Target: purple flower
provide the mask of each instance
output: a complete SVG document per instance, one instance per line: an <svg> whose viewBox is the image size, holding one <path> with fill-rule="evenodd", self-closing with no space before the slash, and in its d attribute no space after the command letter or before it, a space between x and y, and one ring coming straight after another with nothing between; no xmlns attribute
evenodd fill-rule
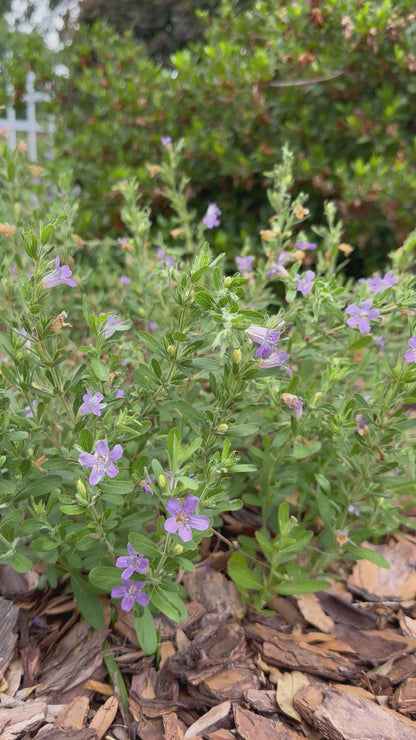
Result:
<svg viewBox="0 0 416 740"><path fill-rule="evenodd" d="M267 276L270 277L274 275L281 277L287 277L288 273L284 265L289 260L293 261L290 255L287 251L283 250L280 255L276 256L275 263L267 272Z"/></svg>
<svg viewBox="0 0 416 740"><path fill-rule="evenodd" d="M256 357L260 357L266 359L271 355L275 348L271 346L277 343L281 335L279 329L283 327L284 322L282 322L273 330L254 325L249 326L246 332L250 339L260 345L255 354Z"/></svg>
<svg viewBox="0 0 416 740"><path fill-rule="evenodd" d="M65 284L71 287L76 287L76 281L70 277L72 272L69 266L67 265L60 266L60 260L59 256L56 256L55 263L55 269L44 277L42 281L42 285L44 289L48 289L56 286L61 284Z"/></svg>
<svg viewBox="0 0 416 740"><path fill-rule="evenodd" d="M370 327L369 320L375 319L379 317L379 310L371 307L374 302L370 299L366 299L360 307L354 304L349 304L345 310L350 316L346 324L352 328L358 328L360 332L364 334L370 332Z"/></svg>
<svg viewBox="0 0 416 740"><path fill-rule="evenodd" d="M307 270L305 274L302 277L297 274L295 275L295 279L299 279L297 286L297 291L300 291L304 295L308 295L311 291L314 283L315 273L311 270Z"/></svg>
<svg viewBox="0 0 416 740"><path fill-rule="evenodd" d="M169 136L162 136L160 139L161 142L163 146L168 147L170 147L172 143L172 138Z"/></svg>
<svg viewBox="0 0 416 740"><path fill-rule="evenodd" d="M165 250L161 248L157 248L156 254L161 260L158 264L159 268L163 268L166 266L174 266L175 264L175 258L172 256L167 256Z"/></svg>
<svg viewBox="0 0 416 740"><path fill-rule="evenodd" d="M155 322L151 321L149 321L148 324L148 329L151 331L157 331L159 327Z"/></svg>
<svg viewBox="0 0 416 740"><path fill-rule="evenodd" d="M360 515L360 513L359 509L356 505L352 504L351 503L348 507L348 512L355 515L357 517L361 516Z"/></svg>
<svg viewBox="0 0 416 740"><path fill-rule="evenodd" d="M116 399L119 399L124 398L124 391L122 389L118 389L116 393Z"/></svg>
<svg viewBox="0 0 416 740"><path fill-rule="evenodd" d="M386 273L384 277L382 278L378 276L367 281L367 286L370 293L380 292L379 291L383 292L389 288L397 284L398 278L394 276L392 270L391 270Z"/></svg>
<svg viewBox="0 0 416 740"><path fill-rule="evenodd" d="M131 279L127 276L123 274L123 275L120 276L120 282L127 285L131 283Z"/></svg>
<svg viewBox="0 0 416 740"><path fill-rule="evenodd" d="M203 222L208 229L211 229L220 225L220 221L219 217L221 216L221 211L215 202L211 202L208 206L206 213L203 219Z"/></svg>
<svg viewBox="0 0 416 740"><path fill-rule="evenodd" d="M191 494L185 499L183 507L177 498L170 499L166 504L166 509L172 516L165 521L164 527L167 532L171 534L178 532L179 537L185 542L192 541L192 528L198 530L204 530L208 528L210 524L210 520L208 516L197 515L193 514L199 502L199 498Z"/></svg>
<svg viewBox="0 0 416 740"><path fill-rule="evenodd" d="M103 409L108 405L105 403L101 403L103 396L100 392L96 392L93 396L88 389L86 393L83 398L84 403L80 407L78 412L81 417L90 413L94 414L96 416L101 416L101 409Z"/></svg>
<svg viewBox="0 0 416 740"><path fill-rule="evenodd" d="M412 362L416 362L416 336L415 334L408 342L410 349L406 351L405 356L406 361L410 363Z"/></svg>
<svg viewBox="0 0 416 740"><path fill-rule="evenodd" d="M316 249L317 245L313 243L306 241L302 241L300 242L296 242L296 247L301 250L304 251L311 251Z"/></svg>
<svg viewBox="0 0 416 740"><path fill-rule="evenodd" d="M275 367L282 367L286 371L288 375L292 375L291 369L284 364L291 356L282 350L273 352L270 356L265 359L261 359L259 366L260 369L267 369Z"/></svg>
<svg viewBox="0 0 416 740"><path fill-rule="evenodd" d="M27 418L33 418L34 415L32 409L36 410L36 408L39 403L39 402L36 398L34 401L33 399L31 406L29 405L24 407L25 413L26 411L25 416Z"/></svg>
<svg viewBox="0 0 416 740"><path fill-rule="evenodd" d="M118 474L119 470L113 463L122 456L123 452L121 445L117 444L110 452L107 440L103 439L96 442L94 455L86 452L81 453L78 459L79 464L92 469L89 478L90 485L95 485L106 475L113 479Z"/></svg>
<svg viewBox="0 0 416 740"><path fill-rule="evenodd" d="M116 329L123 326L124 322L118 320L116 316L110 316L107 320L104 326L104 333L105 339L109 338L115 333Z"/></svg>
<svg viewBox="0 0 416 740"><path fill-rule="evenodd" d="M149 560L139 553L134 550L130 543L128 543L127 548L129 555L119 557L116 562L116 567L125 569L121 575L122 580L128 579L135 573L144 573L147 571L149 564Z"/></svg>
<svg viewBox="0 0 416 740"><path fill-rule="evenodd" d="M238 255L235 260L237 267L242 273L248 273L252 270L253 262L255 258L253 255L248 255L240 257Z"/></svg>
<svg viewBox="0 0 416 740"><path fill-rule="evenodd" d="M285 404L294 411L294 415L296 419L300 419L302 415L303 411L303 402L298 396L287 393L282 393L281 397Z"/></svg>
<svg viewBox="0 0 416 740"><path fill-rule="evenodd" d="M122 579L123 585L113 587L111 593L112 598L122 598L121 607L124 611L129 612L133 607L135 602L144 607L148 605L149 601L149 595L142 593L142 589L146 586L146 581L134 581L127 579Z"/></svg>
<svg viewBox="0 0 416 740"><path fill-rule="evenodd" d="M382 353L384 351L385 347L385 340L383 335L377 335L373 338L379 349L380 353Z"/></svg>
<svg viewBox="0 0 416 740"><path fill-rule="evenodd" d="M155 482L156 479L153 475L150 480L144 479L140 482L141 488L142 486L143 493L153 495L153 490L150 484Z"/></svg>
<svg viewBox="0 0 416 740"><path fill-rule="evenodd" d="M368 427L367 420L363 415L359 414L358 413L355 417L355 420L356 424L355 431L361 436L367 436L369 431Z"/></svg>

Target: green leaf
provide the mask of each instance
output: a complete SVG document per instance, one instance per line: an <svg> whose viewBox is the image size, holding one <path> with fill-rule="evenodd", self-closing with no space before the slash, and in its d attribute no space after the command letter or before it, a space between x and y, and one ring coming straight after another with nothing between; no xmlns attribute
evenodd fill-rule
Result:
<svg viewBox="0 0 416 740"><path fill-rule="evenodd" d="M157 646L157 635L152 614L149 608L147 607L143 609L142 614L138 615L134 614L134 624L137 638L140 646L146 654L151 655L155 653Z"/></svg>
<svg viewBox="0 0 416 740"><path fill-rule="evenodd" d="M95 566L89 574L89 579L94 586L105 592L111 591L112 587L116 585L120 585L121 579L120 570L115 567L101 566Z"/></svg>
<svg viewBox="0 0 416 740"><path fill-rule="evenodd" d="M186 619L188 615L186 608L181 598L175 593L169 590L169 591L164 590L162 586L156 586L151 596L151 602L156 608L170 619L176 623L179 623Z"/></svg>
<svg viewBox="0 0 416 740"><path fill-rule="evenodd" d="M92 434L90 430L86 428L81 430L79 437L79 443L82 449L87 452L90 453L93 448L94 443L94 439Z"/></svg>
<svg viewBox="0 0 416 740"><path fill-rule="evenodd" d="M234 552L231 556L228 562L228 573L237 586L246 591L248 590L263 591L263 582L247 567L246 560L243 554L239 552Z"/></svg>
<svg viewBox="0 0 416 740"><path fill-rule="evenodd" d="M30 482L22 489L17 492L14 500L18 501L22 500L49 494L53 490L62 484L62 477L55 475L46 475Z"/></svg>
<svg viewBox="0 0 416 740"><path fill-rule="evenodd" d="M71 586L78 606L82 615L94 629L102 629L105 624L105 620L103 610L97 594L92 591L91 587L87 581L79 576L73 574L70 578Z"/></svg>
<svg viewBox="0 0 416 740"><path fill-rule="evenodd" d="M264 556L270 563L273 557L276 553L275 549L274 549L272 544L269 539L264 536L261 531L257 530L255 533L255 537L262 550Z"/></svg>
<svg viewBox="0 0 416 740"><path fill-rule="evenodd" d="M344 550L348 551L352 555L354 560L365 559L371 562L377 566L386 569L390 569L390 563L380 554L372 549L354 545L348 543L344 546Z"/></svg>
<svg viewBox="0 0 416 740"><path fill-rule="evenodd" d="M297 459L303 459L311 456L320 450L322 446L320 440L314 440L309 444L305 444L295 441L293 447L293 456Z"/></svg>
<svg viewBox="0 0 416 740"><path fill-rule="evenodd" d="M226 434L231 437L236 436L236 437L253 436L257 434L259 430L259 425L253 423L244 424L232 425L228 428Z"/></svg>
<svg viewBox="0 0 416 740"><path fill-rule="evenodd" d="M277 593L281 595L297 595L317 592L328 589L331 585L328 581L322 580L310 580L306 579L290 583L281 583L276 588Z"/></svg>
<svg viewBox="0 0 416 740"><path fill-rule="evenodd" d="M32 566L32 561L20 550L23 548L20 548L15 551L10 562L10 563L14 570L19 573L24 573L30 570Z"/></svg>
<svg viewBox="0 0 416 740"><path fill-rule="evenodd" d="M278 512L278 528L280 533L282 534L286 531L289 521L290 509L288 503L284 501L280 504Z"/></svg>
<svg viewBox="0 0 416 740"><path fill-rule="evenodd" d="M101 360L96 357L92 357L90 361L91 368L96 378L104 382L110 381L110 373L108 368Z"/></svg>
<svg viewBox="0 0 416 740"><path fill-rule="evenodd" d="M183 400L178 400L176 403L176 408L186 421L193 423L198 426L205 425L207 422L205 415L193 406L187 402Z"/></svg>
<svg viewBox="0 0 416 740"><path fill-rule="evenodd" d="M161 348L160 344L150 333L140 330L137 333L138 337L145 346L153 352L159 355L161 354Z"/></svg>
<svg viewBox="0 0 416 740"><path fill-rule="evenodd" d="M145 556L150 558L155 557L159 558L161 554L159 548L147 537L145 535L134 532L131 532L128 538L130 543L135 550Z"/></svg>
<svg viewBox="0 0 416 740"><path fill-rule="evenodd" d="M125 495L131 492L134 488L135 484L133 481L107 480L100 482L100 489L103 493L108 494L115 494L121 496Z"/></svg>
<svg viewBox="0 0 416 740"><path fill-rule="evenodd" d="M111 652L110 644L104 640L103 647L104 652L103 655L103 661L109 675L112 683L115 689L118 689L125 716L128 716L130 711L128 694L122 674Z"/></svg>

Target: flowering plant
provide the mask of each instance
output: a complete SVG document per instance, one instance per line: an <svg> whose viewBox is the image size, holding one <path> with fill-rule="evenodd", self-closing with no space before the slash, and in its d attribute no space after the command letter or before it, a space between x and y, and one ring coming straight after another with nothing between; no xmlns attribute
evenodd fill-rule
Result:
<svg viewBox="0 0 416 740"><path fill-rule="evenodd" d="M259 229L258 247L233 258L213 254L206 240L206 224L187 207L188 180L179 174L182 145L169 141L154 172L172 206L172 220L152 226L148 209L140 206L136 181L120 183L126 236L120 242L103 240L99 248L80 242L72 255L64 247L65 222L55 217L46 225L13 230L13 202L6 215L9 228L2 260L15 259L16 269L2 282L1 397L0 561L22 572L42 562L41 586L66 578L84 616L98 628L104 619L98 593L107 593L116 608L132 612L139 643L150 654L158 644L152 616L158 610L177 622L185 618L184 590L176 574L199 566L200 540L208 537L226 551L228 573L245 599L262 609L274 596L326 589L338 563L367 558L382 566L388 565L366 542L413 524L402 509L402 497L414 496L413 424L411 406L414 402L416 352L414 255L416 232L391 257L391 267L380 283L346 280L343 270L348 253L333 204L326 204L326 225L307 226L304 194L292 199L292 156L285 148L282 163L269 172L270 229ZM119 271L129 279L120 283Z"/></svg>

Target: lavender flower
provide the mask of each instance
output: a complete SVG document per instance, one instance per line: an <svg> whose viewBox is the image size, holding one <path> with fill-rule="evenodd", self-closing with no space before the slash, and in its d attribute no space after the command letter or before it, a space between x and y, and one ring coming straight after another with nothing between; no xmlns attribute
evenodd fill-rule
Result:
<svg viewBox="0 0 416 740"><path fill-rule="evenodd" d="M116 393L116 399L119 399L124 398L124 391L122 389L118 389Z"/></svg>
<svg viewBox="0 0 416 740"><path fill-rule="evenodd" d="M71 287L76 287L76 281L70 277L72 274L71 268L67 265L60 266L60 257L56 255L55 264L55 269L44 277L42 281L42 286L45 290L56 286L61 284L65 284Z"/></svg>
<svg viewBox="0 0 416 740"><path fill-rule="evenodd" d="M191 541L192 537L192 528L198 530L204 530L208 528L210 524L209 517L201 515L195 515L194 512L199 502L199 498L191 494L185 499L183 507L177 498L170 499L166 504L166 509L172 516L165 521L164 527L167 532L171 534L178 532L179 537L185 542Z"/></svg>
<svg viewBox="0 0 416 740"><path fill-rule="evenodd" d="M211 202L213 203L209 203L206 213L203 219L203 222L208 229L211 229L220 225L220 221L221 211L215 202Z"/></svg>
<svg viewBox="0 0 416 740"><path fill-rule="evenodd" d="M149 564L149 560L139 553L134 550L130 543L128 543L127 548L129 555L118 557L116 563L116 567L125 569L121 575L122 580L130 579L134 572L135 573L144 573L147 571Z"/></svg>
<svg viewBox="0 0 416 740"><path fill-rule="evenodd" d="M392 270L389 270L383 278L378 276L367 281L367 286L370 293L383 292L389 288L397 284L398 278L394 276Z"/></svg>
<svg viewBox="0 0 416 740"><path fill-rule="evenodd" d="M277 343L281 335L280 329L284 326L284 322L281 322L276 328L272 330L255 325L251 325L246 329L246 333L252 341L261 344L254 355L263 359L267 359L271 355L275 348L271 346Z"/></svg>
<svg viewBox="0 0 416 740"><path fill-rule="evenodd" d="M119 321L116 316L110 316L107 320L104 326L104 335L106 340L111 337L119 327L123 327L124 323Z"/></svg>
<svg viewBox="0 0 416 740"><path fill-rule="evenodd" d="M101 416L101 409L103 409L108 405L105 403L101 403L103 396L100 392L96 392L93 396L88 389L86 393L83 397L83 403L80 407L78 412L80 416L83 416L91 413L97 416Z"/></svg>
<svg viewBox="0 0 416 740"><path fill-rule="evenodd" d="M153 476L149 479L151 480L144 479L140 482L141 488L142 486L143 493L153 495L153 490L151 486L151 483L155 483L156 478Z"/></svg>
<svg viewBox="0 0 416 740"><path fill-rule="evenodd" d="M360 516L360 512L358 507L356 505L352 504L351 503L348 507L348 512L358 517Z"/></svg>
<svg viewBox="0 0 416 740"><path fill-rule="evenodd" d="M292 375L291 369L284 364L291 356L282 350L273 352L270 356L265 359L261 359L259 366L260 369L267 369L275 367L282 367L286 371L288 375Z"/></svg>
<svg viewBox="0 0 416 740"><path fill-rule="evenodd" d="M156 254L161 260L158 264L159 268L163 268L167 266L174 266L175 264L175 258L172 256L167 256L165 250L161 248L157 248Z"/></svg>
<svg viewBox="0 0 416 740"><path fill-rule="evenodd" d="M361 436L367 436L369 432L368 423L367 425L367 420L363 415L359 414L358 413L355 417L355 420L356 424L355 431Z"/></svg>
<svg viewBox="0 0 416 740"><path fill-rule="evenodd" d="M151 321L149 321L148 324L148 329L151 331L157 331L159 327L155 322Z"/></svg>
<svg viewBox="0 0 416 740"><path fill-rule="evenodd" d="M161 142L164 147L170 147L172 144L172 139L171 137L167 135L168 136L162 136L160 139Z"/></svg>
<svg viewBox="0 0 416 740"><path fill-rule="evenodd" d="M136 603L143 607L147 606L149 602L149 595L142 593L142 589L146 586L146 581L134 581L127 579L122 579L124 585L114 586L112 589L111 594L112 598L122 598L121 607L122 609L127 612L131 611L135 603Z"/></svg>
<svg viewBox="0 0 416 740"><path fill-rule="evenodd" d="M370 327L369 320L375 319L379 317L379 310L371 307L374 302L370 299L366 299L360 307L354 304L349 304L345 310L350 316L346 324L352 328L358 328L360 332L364 334L370 332Z"/></svg>
<svg viewBox="0 0 416 740"><path fill-rule="evenodd" d="M235 260L237 267L243 274L248 273L252 270L253 264L255 257L252 255L241 256L237 256Z"/></svg>
<svg viewBox="0 0 416 740"><path fill-rule="evenodd" d="M39 401L35 398L32 402L31 406L29 405L25 406L24 409L26 413L25 412L25 417L28 418L33 418L34 415L32 409L36 410L37 405L38 407Z"/></svg>
<svg viewBox="0 0 416 740"><path fill-rule="evenodd" d="M276 275L279 277L287 277L288 273L284 265L290 258L290 254L287 251L283 250L280 255L276 256L275 263L267 272L267 276L270 277Z"/></svg>
<svg viewBox="0 0 416 740"><path fill-rule="evenodd" d="M317 245L313 243L306 241L305 241L296 242L296 246L299 250L306 251L312 251L316 249Z"/></svg>
<svg viewBox="0 0 416 740"><path fill-rule="evenodd" d="M127 276L123 274L123 275L120 276L120 282L127 285L131 283L131 279Z"/></svg>
<svg viewBox="0 0 416 740"><path fill-rule="evenodd" d="M412 362L416 362L416 335L409 340L408 341L408 345L410 349L406 351L405 356L406 361L410 363Z"/></svg>
<svg viewBox="0 0 416 740"><path fill-rule="evenodd" d="M297 291L300 291L304 295L308 295L311 291L314 283L315 273L311 270L307 270L303 276L296 274L294 278L299 280L297 287Z"/></svg>
<svg viewBox="0 0 416 740"><path fill-rule="evenodd" d="M96 442L94 455L86 452L81 453L78 459L79 464L92 469L89 478L90 485L95 485L106 475L113 479L118 474L119 470L113 463L122 456L123 452L121 445L117 444L110 452L107 440L103 439Z"/></svg>
<svg viewBox="0 0 416 740"><path fill-rule="evenodd" d="M287 393L282 393L281 396L282 399L285 404L294 411L294 415L296 419L300 419L302 415L303 411L303 402L298 396Z"/></svg>

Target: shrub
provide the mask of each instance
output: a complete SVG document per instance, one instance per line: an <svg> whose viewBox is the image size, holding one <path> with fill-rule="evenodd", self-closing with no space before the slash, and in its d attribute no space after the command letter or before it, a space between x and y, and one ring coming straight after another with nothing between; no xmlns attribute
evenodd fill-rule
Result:
<svg viewBox="0 0 416 740"><path fill-rule="evenodd" d="M100 23L81 33L66 53L70 75L58 88L61 146L74 167L82 192L80 230L116 233L122 227L119 219L120 201L109 194L109 186L125 176L138 176L145 194L159 213L166 212L166 203L154 187L145 163L158 161L161 135L169 135L175 140L184 135L187 142L184 167L192 182L195 208L202 214L205 200L219 199L227 232L217 234L214 249L235 252L255 223L271 214L267 207L265 171L278 157L282 146L286 141L294 153L295 188L308 192L311 212L318 218L327 197L335 201L344 224L344 239L356 245L354 272L360 273L364 262L367 273L385 259L388 251L403 240L413 225L413 196L415 184L415 127L412 107L416 21L409 0L359 3L354 0L333 0L321 6L304 0L290 4L261 0L250 10L236 14L232 3L223 1L219 13L211 17L200 14L207 22L205 41L180 50L170 58L175 73L154 63L129 33L121 38Z"/></svg>
<svg viewBox="0 0 416 740"><path fill-rule="evenodd" d="M208 243L221 214L212 202L201 222L188 208L189 183L179 170L187 146L165 140L162 159L154 174L175 215L175 245L151 222L149 208L138 205L137 180L119 183L125 229L122 240L73 245L74 261L60 232L66 222L59 219L1 236L9 254L14 247L16 268L2 285L1 405L0 559L22 573L36 563L44 563L41 585L67 581L84 616L97 628L104 623L98 592L111 593L126 611L133 610L139 643L152 654L158 642L151 615L160 611L177 622L185 618L184 590L175 580L179 568L193 570L202 538L209 536L228 552L228 572L245 598L260 609L276 594L302 593L326 588L337 563L366 558L384 567L388 564L366 544L404 526L414 527L401 508L404 497L414 496L413 422L405 405L415 401L415 279L412 275L416 232L391 257L391 271L358 284L346 279L336 265L339 254L348 254L334 204L325 204L326 226L307 229L308 210L303 192L291 199L293 155L285 148L282 162L267 174L273 219L262 232L263 257L240 253L237 270L226 274L223 255L214 256ZM244 502L249 512L249 525L235 541L221 515L232 512L236 518ZM8 223L12 226L18 203L9 201ZM3 190L12 175L8 168L1 174Z"/></svg>

